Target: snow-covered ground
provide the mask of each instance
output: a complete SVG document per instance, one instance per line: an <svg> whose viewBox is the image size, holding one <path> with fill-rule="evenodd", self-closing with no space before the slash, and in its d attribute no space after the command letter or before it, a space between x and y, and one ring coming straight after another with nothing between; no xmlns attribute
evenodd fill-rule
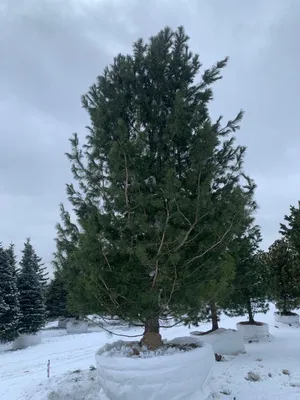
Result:
<svg viewBox="0 0 300 400"><path fill-rule="evenodd" d="M104 332L96 328L89 333L77 335L68 335L65 330L50 329L43 331L43 341L40 345L22 350L11 351L5 346L0 347L0 399L7 400L102 400L98 393L100 389L97 379L97 372L94 368L95 364L95 353L105 343L124 338L120 337L110 337ZM224 361L216 363L212 385L216 399L241 400L300 400L300 328L296 326L292 327L279 324L275 325L273 316L274 308L266 315L257 315L256 319L270 324L271 342L246 344L247 353L242 355L226 357ZM190 331L187 327L176 327L162 330L163 337L170 339L176 337L188 335ZM223 317L220 326L227 328L235 328L236 322L242 319ZM120 326L114 329L117 333L125 335L135 335L142 332L138 329L127 329ZM254 373L259 380L254 382L246 379L249 373ZM51 361L51 377L47 378L47 360ZM209 325L203 324L200 329L208 329Z"/></svg>

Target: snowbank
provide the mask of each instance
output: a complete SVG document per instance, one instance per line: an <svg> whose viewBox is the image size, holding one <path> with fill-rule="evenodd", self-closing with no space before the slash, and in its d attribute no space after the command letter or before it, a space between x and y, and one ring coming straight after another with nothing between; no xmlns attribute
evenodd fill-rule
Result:
<svg viewBox="0 0 300 400"><path fill-rule="evenodd" d="M38 334L25 335L21 335L13 342L12 347L13 350L17 350L22 349L27 347L36 345L41 343L42 336L41 332L36 333Z"/></svg>
<svg viewBox="0 0 300 400"><path fill-rule="evenodd" d="M68 334L77 334L86 333L88 329L88 322L84 321L76 320L68 320L66 324L66 329Z"/></svg>
<svg viewBox="0 0 300 400"><path fill-rule="evenodd" d="M280 323L287 324L299 324L299 315L295 313L294 313L290 315L284 315L279 312L274 312L274 317L275 321Z"/></svg>
<svg viewBox="0 0 300 400"><path fill-rule="evenodd" d="M191 337L183 337L167 342L180 345L192 343L198 344L202 347L187 351L178 351L169 355L160 355L152 357L135 357L117 356L113 357L110 355L116 348L120 349L126 345L126 342L120 341L108 344L101 348L96 355L96 360L99 380L105 394L110 400L130 399L131 400L140 400L144 398L148 400L164 400L168 399L177 400L206 400L211 398L210 382L214 363L214 355L211 346L196 339Z"/></svg>
<svg viewBox="0 0 300 400"><path fill-rule="evenodd" d="M46 380L44 379L42 384L32 388L32 390L23 395L23 397L9 397L6 399L10 399L37 400L105 400L105 397L99 395L99 389L100 385L98 381L97 369L78 370L69 371L69 372L62 375L58 375Z"/></svg>
<svg viewBox="0 0 300 400"><path fill-rule="evenodd" d="M67 322L70 321L70 318L59 318L58 323L58 328L61 329L66 329Z"/></svg>
<svg viewBox="0 0 300 400"><path fill-rule="evenodd" d="M245 353L245 346L243 337L241 333L237 330L221 328L213 332L202 335L200 331L195 331L190 333L193 337L197 337L203 341L203 342L211 344L214 352L215 353L223 355L230 355L240 353Z"/></svg>
<svg viewBox="0 0 300 400"><path fill-rule="evenodd" d="M260 340L267 339L269 336L269 324L260 322L255 324L250 324L241 322L236 324L237 330L241 333L245 341L254 340Z"/></svg>

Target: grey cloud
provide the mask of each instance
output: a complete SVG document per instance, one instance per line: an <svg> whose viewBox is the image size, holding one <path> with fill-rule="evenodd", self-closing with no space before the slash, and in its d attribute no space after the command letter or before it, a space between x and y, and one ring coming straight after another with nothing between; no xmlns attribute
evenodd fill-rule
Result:
<svg viewBox="0 0 300 400"><path fill-rule="evenodd" d="M48 113L51 109L51 116L63 120L67 117L68 119L78 123L78 112L74 114L74 109L80 109L80 98L78 94L85 91L91 82L91 77L94 77L109 59L98 44L88 38L88 33L93 30L95 23L94 18L88 18L89 15L81 17L72 12L71 4L63 1L60 6L49 7L51 3L46 1L38 3L32 1L33 7L24 9L24 14L19 10L14 20L7 23L6 42L2 49L3 59L1 66L2 76L7 78L3 84L5 90L32 104L37 108ZM96 31L99 36L106 31L109 25L99 12L99 18ZM123 37L121 31L119 36Z"/></svg>
<svg viewBox="0 0 300 400"><path fill-rule="evenodd" d="M132 43L138 37L148 38L166 25L173 27L184 25L191 38L192 49L200 55L205 68L226 55L230 56L229 66L224 71L224 79L216 85L214 102L211 107L214 117L223 114L225 119L233 117L242 107L247 112L237 139L248 146L246 170L258 183L257 197L261 207L257 219L263 230L265 247L276 238L279 224L291 203L296 203L299 195L294 186L300 175L300 170L295 159L299 153L300 144L297 134L297 102L300 85L300 58L297 51L298 26L300 3L292 0L254 0L250 2L216 0L208 2L204 0L150 0L146 2L137 0L61 1L15 1L5 0L0 6L0 107L1 129L0 156L0 238L6 243L13 241L20 247L27 236L32 236L32 240L41 256L49 263L54 247L55 224L58 219L58 202L65 201L64 184L71 179L70 169L64 153L69 150L68 139L74 130L84 136L88 117L81 108L80 97L118 52L130 52ZM293 179L287 178L292 173Z"/></svg>

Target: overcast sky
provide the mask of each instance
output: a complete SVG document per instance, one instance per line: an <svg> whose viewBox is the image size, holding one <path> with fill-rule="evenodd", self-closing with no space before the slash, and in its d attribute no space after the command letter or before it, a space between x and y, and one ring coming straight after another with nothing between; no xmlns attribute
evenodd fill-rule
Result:
<svg viewBox="0 0 300 400"><path fill-rule="evenodd" d="M205 68L228 55L231 61L224 71L224 79L215 86L215 100L212 106L212 114L232 118L242 107L246 113L239 136L239 142L248 146L246 170L258 183L257 198L260 208L257 218L264 237L263 247L267 248L278 236L279 223L288 212L290 204L296 204L300 197L300 136L298 130L300 75L299 34L300 0L253 0L249 1L231 0L63 0L1 0L0 5L0 125L1 129L0 152L0 238L6 246L12 240L20 250L26 237L31 237L33 244L46 263L50 263L54 249L55 225L59 220L58 204L65 199L65 183L71 180L70 168L64 154L69 148L68 139L75 130L84 137L88 116L81 108L80 98L117 53L131 51L132 42L140 37L148 38L167 25L173 28L183 24L191 39L191 49L199 54Z"/></svg>

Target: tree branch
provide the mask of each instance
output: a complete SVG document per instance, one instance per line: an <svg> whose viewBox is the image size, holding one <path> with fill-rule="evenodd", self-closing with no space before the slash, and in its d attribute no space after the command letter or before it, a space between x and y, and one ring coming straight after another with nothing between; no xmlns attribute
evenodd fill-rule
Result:
<svg viewBox="0 0 300 400"><path fill-rule="evenodd" d="M158 262L158 258L161 252L164 242L166 234L166 231L170 217L170 212L169 210L167 200L166 202L166 210L167 214L165 224L164 230L162 235L158 251L156 256L155 267L155 271L152 286L152 290L154 287L157 279L159 266Z"/></svg>
<svg viewBox="0 0 300 400"><path fill-rule="evenodd" d="M190 260L188 261L186 265L188 266L189 265L196 260L203 257L205 255L216 247L221 244L230 231L233 225L233 221L232 221L229 228L228 229L222 236L220 240L219 240L206 250L202 253L194 257ZM202 265L201 266L197 268L193 271L191 275L195 273Z"/></svg>

